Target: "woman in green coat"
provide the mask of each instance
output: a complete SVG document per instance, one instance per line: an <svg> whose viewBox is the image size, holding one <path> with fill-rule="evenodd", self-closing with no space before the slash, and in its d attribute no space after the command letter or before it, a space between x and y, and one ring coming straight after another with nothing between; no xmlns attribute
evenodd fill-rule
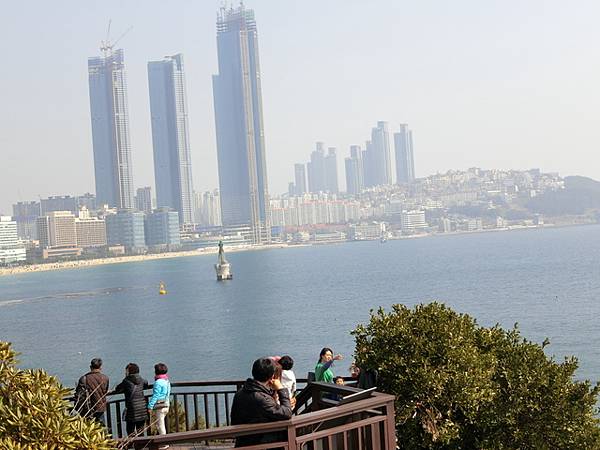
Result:
<svg viewBox="0 0 600 450"><path fill-rule="evenodd" d="M333 355L333 351L329 348L326 347L321 350L318 363L315 368L315 381L322 382L333 383L334 374L331 368L334 361L342 360L343 358L342 354Z"/></svg>

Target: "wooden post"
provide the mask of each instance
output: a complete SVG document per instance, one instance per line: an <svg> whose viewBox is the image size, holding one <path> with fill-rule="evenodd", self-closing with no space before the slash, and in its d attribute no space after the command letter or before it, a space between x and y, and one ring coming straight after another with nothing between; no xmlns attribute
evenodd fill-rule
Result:
<svg viewBox="0 0 600 450"><path fill-rule="evenodd" d="M297 450L296 447L296 428L294 424L290 421L290 422L287 427L288 450Z"/></svg>
<svg viewBox="0 0 600 450"><path fill-rule="evenodd" d="M386 403L386 416L387 416L385 424L386 424L385 442L386 450L396 450L396 441L395 418L395 413L394 402L393 400Z"/></svg>

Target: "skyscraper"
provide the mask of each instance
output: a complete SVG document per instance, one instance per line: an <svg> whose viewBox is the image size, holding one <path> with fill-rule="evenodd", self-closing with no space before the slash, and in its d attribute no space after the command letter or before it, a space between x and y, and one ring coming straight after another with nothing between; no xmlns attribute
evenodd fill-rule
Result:
<svg viewBox="0 0 600 450"><path fill-rule="evenodd" d="M257 29L253 10L244 8L243 4L236 8L221 8L217 18L217 41L219 74L213 76L213 88L218 157L218 164L222 217L223 225L228 226L251 224L253 242L258 243L270 239L270 219L262 105L261 83Z"/></svg>
<svg viewBox="0 0 600 450"><path fill-rule="evenodd" d="M363 177L364 187L372 187L377 185L373 171L373 147L371 141L365 141L365 150L362 151Z"/></svg>
<svg viewBox="0 0 600 450"><path fill-rule="evenodd" d="M296 195L301 195L307 192L306 169L305 164L299 163L294 165L295 181L295 191Z"/></svg>
<svg viewBox="0 0 600 450"><path fill-rule="evenodd" d="M148 73L151 113L155 181L157 201L157 208L167 207L179 212L179 221L183 224L193 223L193 191L191 161L188 133L187 103L186 94L183 55L179 54L172 56L167 56L161 61L148 62Z"/></svg>
<svg viewBox="0 0 600 450"><path fill-rule="evenodd" d="M113 50L111 46L103 48L104 56L88 58L89 89L94 159L96 194L98 207L107 203L110 207L126 208L132 208L134 204L134 191L132 178L126 79L123 49Z"/></svg>
<svg viewBox="0 0 600 450"><path fill-rule="evenodd" d="M357 194L361 192L364 187L363 175L362 152L360 146L350 146L350 157L345 159L346 185L346 192L349 194Z"/></svg>
<svg viewBox="0 0 600 450"><path fill-rule="evenodd" d="M409 183L413 181L415 177L414 166L414 159L413 148L412 131L408 129L408 124L400 124L400 131L394 134L395 153L396 163L396 173L397 183Z"/></svg>
<svg viewBox="0 0 600 450"><path fill-rule="evenodd" d="M337 161L336 152L336 148L330 147L324 161L325 167L325 181L326 191L333 193L337 193L339 191L338 178Z"/></svg>
<svg viewBox="0 0 600 450"><path fill-rule="evenodd" d="M390 152L389 131L387 122L378 121L376 127L372 129L371 141L372 143L372 153L370 156L370 168L372 171L373 181L372 179L373 185L385 185L392 184L392 170Z"/></svg>
<svg viewBox="0 0 600 450"><path fill-rule="evenodd" d="M325 192L327 189L325 174L325 157L324 142L316 142L316 149L311 154L310 161L307 165L309 191L313 193Z"/></svg>

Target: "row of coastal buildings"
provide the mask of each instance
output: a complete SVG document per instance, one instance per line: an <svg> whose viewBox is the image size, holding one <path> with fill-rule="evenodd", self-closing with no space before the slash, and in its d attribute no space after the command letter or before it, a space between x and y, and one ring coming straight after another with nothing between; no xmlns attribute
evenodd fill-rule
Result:
<svg viewBox="0 0 600 450"><path fill-rule="evenodd" d="M180 233L178 213L167 209L157 209L148 214L139 211L107 209L98 212L92 216L86 206L81 206L76 216L73 211L66 210L48 211L41 215L34 216L30 215L28 220L20 220L24 217L0 216L0 264L12 264L27 260L33 262L84 257L100 257L176 250L180 248ZM17 204L22 207L33 205Z"/></svg>
<svg viewBox="0 0 600 450"><path fill-rule="evenodd" d="M564 180L556 173L544 173L537 169L522 171L508 170L486 170L473 168L465 171L450 171L405 183L364 188L358 194L323 192L294 195L286 194L270 199L269 205L271 241L288 243L378 239L421 234L463 232L524 226L539 226L545 223L542 217L523 208L530 200L549 191L564 190ZM215 245L220 240L235 244L252 244L253 233L249 226L225 227L221 224L218 190L195 196L195 224L181 226L177 212L163 208L154 208L150 188L145 188L136 197L140 211L97 207L93 195L54 197L31 202L14 203L12 217L3 217L0 229L0 264L23 260L26 248L28 258L36 259L166 251L180 249L187 250Z"/></svg>

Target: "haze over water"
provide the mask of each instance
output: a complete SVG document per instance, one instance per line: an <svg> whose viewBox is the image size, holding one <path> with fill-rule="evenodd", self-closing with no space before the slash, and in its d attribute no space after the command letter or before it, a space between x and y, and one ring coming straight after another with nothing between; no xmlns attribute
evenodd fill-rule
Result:
<svg viewBox="0 0 600 450"><path fill-rule="evenodd" d="M217 283L213 274L214 255L170 259L4 277L0 278L0 339L12 341L24 367L43 367L70 386L85 371L92 357L102 356L112 385L121 379L124 366L131 361L141 364L143 375L151 379L153 363L160 361L168 363L174 381L246 378L252 361L258 356L289 353L296 361L295 371L300 377L313 368L320 348L326 345L347 356L336 368L336 373L346 376L354 346L349 331L359 323L368 322L370 309L398 303L409 305L436 299L477 318L479 323L487 326L498 323L507 328L518 322L524 337L541 343L547 336L552 343L546 350L560 358L572 354L580 358L579 378L598 379L600 374L600 329L597 318L600 314L600 226L457 235L380 242L366 242L227 254L236 278L231 282ZM168 296L158 296L158 284L162 279L167 284Z"/></svg>

